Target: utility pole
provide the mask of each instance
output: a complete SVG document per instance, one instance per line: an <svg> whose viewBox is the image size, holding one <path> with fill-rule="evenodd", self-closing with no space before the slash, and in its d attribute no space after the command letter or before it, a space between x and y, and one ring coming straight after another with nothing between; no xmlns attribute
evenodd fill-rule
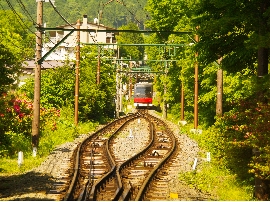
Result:
<svg viewBox="0 0 270 202"><path fill-rule="evenodd" d="M182 79L181 86L181 121L184 121L184 83Z"/></svg>
<svg viewBox="0 0 270 202"><path fill-rule="evenodd" d="M119 61L117 61L116 63L115 61L116 67L116 101L115 99L116 105L115 118L119 118ZM120 51L119 53L119 48L117 45L117 59L119 59Z"/></svg>
<svg viewBox="0 0 270 202"><path fill-rule="evenodd" d="M77 40L76 55L76 59L75 76L75 114L74 118L75 126L77 126L78 122L78 105L79 89L79 73L80 57L80 30L78 30L77 33ZM77 20L77 29L80 29L80 20Z"/></svg>
<svg viewBox="0 0 270 202"><path fill-rule="evenodd" d="M218 116L222 116L223 110L222 111L223 105L222 106L223 92L223 71L220 67L220 69L218 69L217 74L217 94L216 111L216 115ZM222 58L221 57L218 61L219 66L221 63Z"/></svg>
<svg viewBox="0 0 270 202"><path fill-rule="evenodd" d="M116 78L116 118L119 118L119 90L120 92L119 87L119 72L118 65L117 63Z"/></svg>
<svg viewBox="0 0 270 202"><path fill-rule="evenodd" d="M198 62L197 60L198 56L198 52L196 52L195 55L195 61L196 59L195 64L195 84L194 101L194 129L197 129L198 125ZM198 42L199 40L199 39L198 35L195 35L195 41Z"/></svg>
<svg viewBox="0 0 270 202"><path fill-rule="evenodd" d="M119 76L120 76L119 83L119 112L120 112L124 111L122 109L123 99L123 95L122 91L123 93L122 84L122 73L120 73ZM121 67L120 71L122 71L122 64Z"/></svg>
<svg viewBox="0 0 270 202"><path fill-rule="evenodd" d="M35 34L36 34L36 55L35 60L36 64L35 73L34 96L33 109L32 133L32 140L33 156L36 157L39 140L40 116L40 98L41 78L41 63L38 61L41 59L42 55L42 33L41 29L43 22L43 1L41 0L37 0L37 30Z"/></svg>
<svg viewBox="0 0 270 202"><path fill-rule="evenodd" d="M128 95L129 99L129 105L131 103L132 91L132 80L131 73L129 73L129 97ZM130 57L129 68L129 72L131 72L132 68L131 55Z"/></svg>
<svg viewBox="0 0 270 202"><path fill-rule="evenodd" d="M165 75L164 84L164 88L163 103L163 118L166 119L167 119L167 102L166 98L167 94L167 67L168 63L166 59L165 64Z"/></svg>
<svg viewBox="0 0 270 202"><path fill-rule="evenodd" d="M97 79L96 82L98 86L100 83L100 47L98 44L98 60L97 73Z"/></svg>

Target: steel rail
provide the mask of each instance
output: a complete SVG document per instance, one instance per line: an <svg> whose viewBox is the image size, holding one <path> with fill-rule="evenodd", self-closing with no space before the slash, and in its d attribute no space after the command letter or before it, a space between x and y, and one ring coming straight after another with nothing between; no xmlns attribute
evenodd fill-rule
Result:
<svg viewBox="0 0 270 202"><path fill-rule="evenodd" d="M103 177L97 182L93 186L90 195L90 197L86 199L88 200L95 201L97 200L97 190L101 188L103 184L107 182L107 181L115 176L116 176L116 181L118 186L113 197L113 200L119 200L117 199L121 196L123 189L122 182L118 172L117 173L117 168L114 160L109 150L109 144L108 144L111 140L126 124L135 119L138 115L136 113L132 118L128 120L113 133L108 141L106 141L106 150L110 160L113 162L113 169Z"/></svg>
<svg viewBox="0 0 270 202"><path fill-rule="evenodd" d="M149 186L151 181L155 176L158 171L172 155L173 153L176 149L176 140L173 134L169 128L168 127L166 123L159 119L153 116L148 114L147 116L149 116L156 120L158 120L164 124L162 125L165 125L167 133L169 134L172 139L172 148L170 151L155 167L144 181L144 182L141 187L135 199L135 201L142 201L145 194Z"/></svg>
<svg viewBox="0 0 270 202"><path fill-rule="evenodd" d="M73 200L72 197L72 192L73 194L75 187L75 185L78 181L79 169L80 163L79 165L80 156L82 148L83 145L92 138L103 131L107 128L120 121L131 117L136 116L136 114L132 114L130 115L129 115L119 119L117 119L111 122L107 125L101 128L94 133L92 134L87 138L80 143L77 148L74 152L76 152L76 156L74 162L75 162L74 165L73 171L74 170L72 179L71 180L69 188L65 194L63 198L64 201Z"/></svg>

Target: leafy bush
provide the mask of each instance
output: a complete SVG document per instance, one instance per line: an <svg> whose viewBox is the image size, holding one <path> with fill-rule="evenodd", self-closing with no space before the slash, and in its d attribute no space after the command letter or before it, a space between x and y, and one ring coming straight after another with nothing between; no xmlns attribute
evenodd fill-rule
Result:
<svg viewBox="0 0 270 202"><path fill-rule="evenodd" d="M47 70L41 72L42 76L41 77L41 89L40 102L43 107L48 108L54 107L56 108L60 108L65 105L68 105L74 103L74 91L75 81L74 70L68 62L62 67L59 67L55 69L51 69ZM25 84L20 87L19 91L26 94L30 99L34 100L34 78L27 79Z"/></svg>
<svg viewBox="0 0 270 202"><path fill-rule="evenodd" d="M81 134L85 134L90 132L94 130L98 123L89 122L79 122L77 126L75 126L74 121L74 114L72 110L71 111L69 107L64 107L61 111L61 115L56 121L57 128L55 130L51 130L51 126L44 127L42 131L41 132L41 136L39 144L39 148L38 155L41 156L45 156L49 154L51 152L58 146L62 144L67 142L71 142L77 137Z"/></svg>
<svg viewBox="0 0 270 202"><path fill-rule="evenodd" d="M79 91L79 120L88 122L90 120L95 121L106 122L107 119L113 117L115 108L114 100L115 96L115 74L113 65L104 58L101 57L100 72L100 84L96 85L96 77L97 59L96 50L92 47L87 46L81 49L80 71L79 84L80 82ZM41 94L40 99L41 105L47 108L61 108L66 106L70 106L70 109L73 109L74 101L75 78L74 73L74 67L67 61L64 66L53 69L42 71L41 82ZM29 79L20 89L20 91L27 94L32 100L34 97L34 79ZM104 57L110 55L105 50L101 50Z"/></svg>
<svg viewBox="0 0 270 202"><path fill-rule="evenodd" d="M0 136L1 140L0 153L1 156L12 156L18 151L22 150L26 152L31 152L31 140L32 118L32 111L33 105L31 99L27 98L25 94L18 94L9 92L11 93L4 93L0 98ZM56 121L60 114L60 110L53 108L48 109L44 108L41 108L40 118L40 122L41 130L45 127L53 131L57 129Z"/></svg>
<svg viewBox="0 0 270 202"><path fill-rule="evenodd" d="M216 126L227 140L226 144L228 152L229 150L230 152L226 154L227 158L236 161L236 160L245 159L245 166L249 166L249 172L255 174L255 176L264 179L269 179L270 173L269 167L270 155L269 145L270 141L270 102L269 104L270 93L269 89L264 90L261 85L262 91L259 91L252 96L238 103L231 103L234 107L232 110L224 114L224 116L218 119ZM252 151L259 151L258 155L252 155ZM231 151L239 151L236 153ZM236 156L232 156L233 153Z"/></svg>

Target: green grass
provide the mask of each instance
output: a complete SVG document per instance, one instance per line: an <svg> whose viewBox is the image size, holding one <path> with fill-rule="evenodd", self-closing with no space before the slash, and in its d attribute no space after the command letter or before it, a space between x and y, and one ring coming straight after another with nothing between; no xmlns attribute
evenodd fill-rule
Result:
<svg viewBox="0 0 270 202"><path fill-rule="evenodd" d="M40 165L51 152L57 147L64 143L73 141L77 137L81 134L85 134L89 132L94 130L97 125L90 122L84 123L79 123L76 127L72 124L68 124L68 122L59 122L57 130L53 131L52 132L49 128L45 128L42 132L39 143L38 152L36 157L32 157L32 152L31 145L28 139L21 143L25 145L26 150L23 150L24 156L24 162L19 168L18 163L18 155L17 153L11 157L2 157L0 160L0 175L20 174L30 170Z"/></svg>
<svg viewBox="0 0 270 202"><path fill-rule="evenodd" d="M0 176L2 175L21 174L34 168L38 166L44 161L46 157L35 157L29 156L25 158L24 159L23 163L20 167L18 164L18 160L14 158L13 159L5 158L1 158L0 161Z"/></svg>
<svg viewBox="0 0 270 202"><path fill-rule="evenodd" d="M186 182L190 185L204 192L209 193L215 197L215 200L230 201L234 200L239 201L247 201L254 200L253 195L253 187L251 183L247 182L239 181L239 178L234 174L227 170L225 165L223 165L211 152L211 162L206 162L205 157L206 159L205 151L213 150L209 142L210 130L204 129L201 134L196 134L189 132L193 127L191 123L181 127L181 134L187 134L190 138L195 140L200 146L201 152L199 158L199 163L197 166L195 171L181 174L179 178ZM215 142L215 139L210 141Z"/></svg>
<svg viewBox="0 0 270 202"><path fill-rule="evenodd" d="M237 181L236 176L231 174L223 168L221 168L216 165L209 162L204 162L197 166L195 171L183 173L179 175L179 178L184 181L192 187L200 190L205 193L209 193L213 196L214 200L229 201L248 201L253 200L253 186Z"/></svg>

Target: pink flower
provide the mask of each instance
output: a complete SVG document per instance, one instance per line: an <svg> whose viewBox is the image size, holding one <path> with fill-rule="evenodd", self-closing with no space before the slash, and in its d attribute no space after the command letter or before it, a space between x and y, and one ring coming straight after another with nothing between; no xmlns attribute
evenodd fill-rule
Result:
<svg viewBox="0 0 270 202"><path fill-rule="evenodd" d="M13 107L15 111L15 112L20 113L20 106L18 105L14 105Z"/></svg>
<svg viewBox="0 0 270 202"><path fill-rule="evenodd" d="M24 116L23 112L22 114L21 112L19 115L19 118L23 118Z"/></svg>

